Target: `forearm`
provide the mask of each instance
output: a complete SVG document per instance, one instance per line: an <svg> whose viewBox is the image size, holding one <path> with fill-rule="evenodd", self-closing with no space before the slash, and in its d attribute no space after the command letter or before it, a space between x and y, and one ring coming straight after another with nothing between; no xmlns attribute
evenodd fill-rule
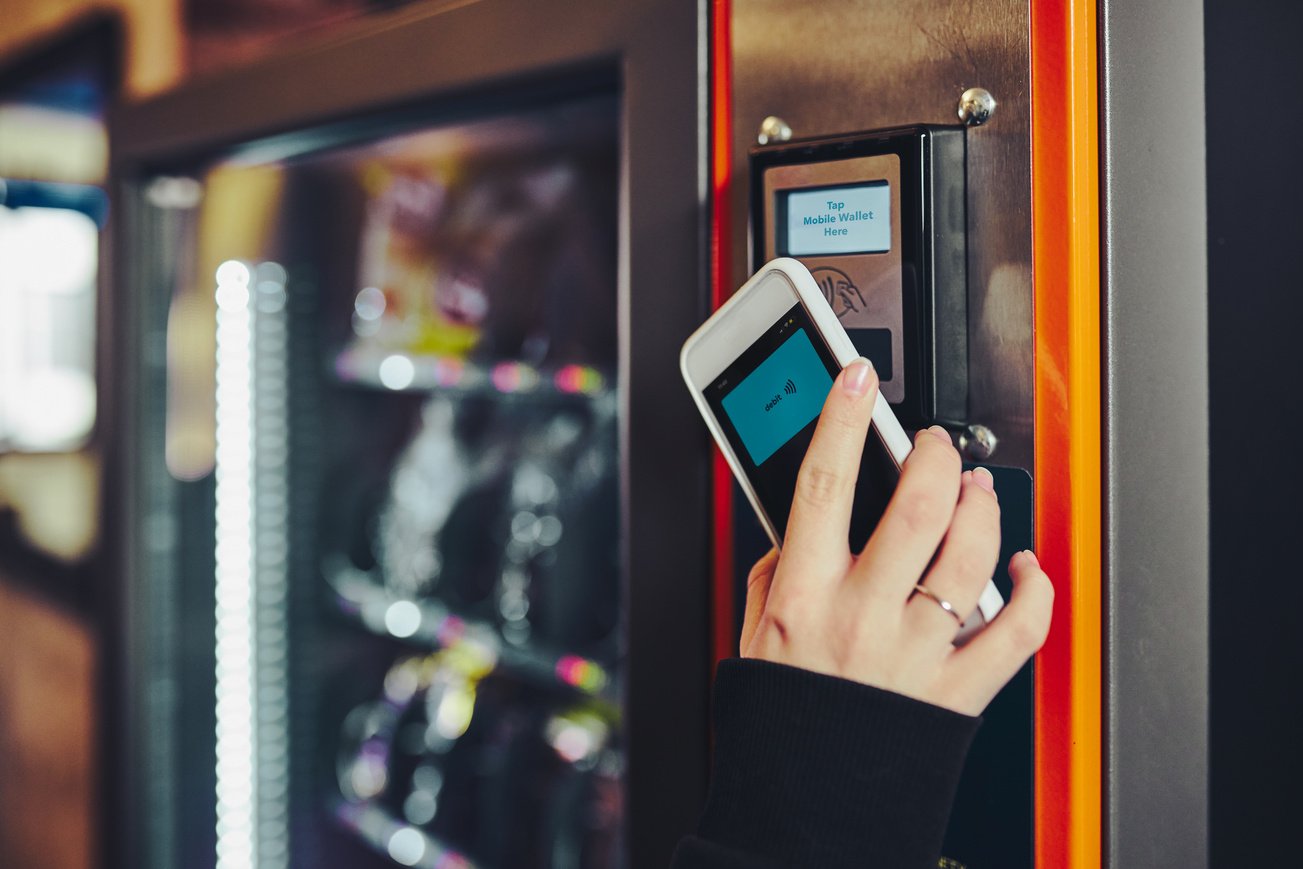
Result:
<svg viewBox="0 0 1303 869"><path fill-rule="evenodd" d="M675 869L724 869L785 866L935 868L959 776L972 738L980 721L936 706L849 681L763 661L742 659L721 662L715 691L716 745L711 789L698 832L682 842L674 860Z"/></svg>

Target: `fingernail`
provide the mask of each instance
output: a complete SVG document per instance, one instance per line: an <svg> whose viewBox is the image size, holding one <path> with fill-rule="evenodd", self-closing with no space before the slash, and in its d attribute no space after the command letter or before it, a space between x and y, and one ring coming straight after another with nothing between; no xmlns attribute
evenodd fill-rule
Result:
<svg viewBox="0 0 1303 869"><path fill-rule="evenodd" d="M1039 566L1039 561L1035 553L1029 549L1025 549L1020 554L1031 560L1033 564Z"/></svg>
<svg viewBox="0 0 1303 869"><path fill-rule="evenodd" d="M862 396L867 393L873 370L872 364L865 358L861 357L848 365L843 373L843 389L849 394L855 396Z"/></svg>
<svg viewBox="0 0 1303 869"><path fill-rule="evenodd" d="M989 471L983 467L976 467L973 472L973 480L980 486L994 495L994 484L993 477Z"/></svg>
<svg viewBox="0 0 1303 869"><path fill-rule="evenodd" d="M952 445L952 439L950 433L943 427L939 425L934 425L929 428L928 431L948 445Z"/></svg>

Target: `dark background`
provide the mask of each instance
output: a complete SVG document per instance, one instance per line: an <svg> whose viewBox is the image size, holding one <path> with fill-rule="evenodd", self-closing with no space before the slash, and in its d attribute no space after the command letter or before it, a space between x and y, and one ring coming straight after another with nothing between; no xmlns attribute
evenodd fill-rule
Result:
<svg viewBox="0 0 1303 869"><path fill-rule="evenodd" d="M1298 866L1303 850L1297 812L1303 805L1303 708L1300 663L1303 638L1303 554L1298 551L1303 510L1303 417L1299 402L1303 341L1303 125L1298 104L1303 82L1303 5L1282 0L1205 0L1205 32L1209 290L1211 501L1210 864L1217 867Z"/></svg>

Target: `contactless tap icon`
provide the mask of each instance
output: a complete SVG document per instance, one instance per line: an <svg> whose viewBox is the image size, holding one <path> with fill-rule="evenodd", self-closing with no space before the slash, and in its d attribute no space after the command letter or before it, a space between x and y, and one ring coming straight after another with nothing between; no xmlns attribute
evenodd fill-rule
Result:
<svg viewBox="0 0 1303 869"><path fill-rule="evenodd" d="M866 306L866 302L860 290L846 273L836 268L826 266L813 269L812 273L824 295L840 320L849 314L861 312Z"/></svg>

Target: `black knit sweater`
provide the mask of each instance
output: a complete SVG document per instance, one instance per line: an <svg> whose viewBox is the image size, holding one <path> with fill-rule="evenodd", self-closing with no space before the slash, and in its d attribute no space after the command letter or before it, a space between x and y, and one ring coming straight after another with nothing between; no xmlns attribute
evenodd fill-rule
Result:
<svg viewBox="0 0 1303 869"><path fill-rule="evenodd" d="M698 832L679 843L673 869L744 869L782 867L928 869L936 868L953 798L969 745L981 720L850 681L759 660L737 658L719 664L714 696L715 744L712 784Z"/></svg>

